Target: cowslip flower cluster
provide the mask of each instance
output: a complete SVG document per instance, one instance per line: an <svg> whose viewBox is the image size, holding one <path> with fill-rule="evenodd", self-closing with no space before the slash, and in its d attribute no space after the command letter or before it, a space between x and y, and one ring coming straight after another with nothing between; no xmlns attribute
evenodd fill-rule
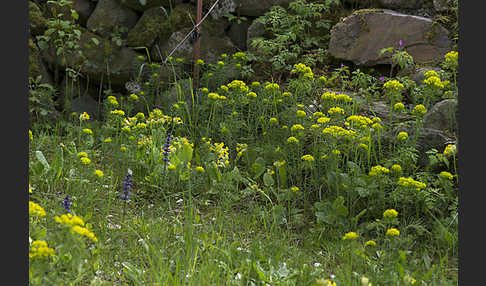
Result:
<svg viewBox="0 0 486 286"><path fill-rule="evenodd" d="M134 101L138 101L138 97L135 93L131 93L129 96L129 100L130 99Z"/></svg>
<svg viewBox="0 0 486 286"><path fill-rule="evenodd" d="M395 112L396 111L399 112L403 110L404 110L405 107L403 103L399 102L397 103L395 103L393 108Z"/></svg>
<svg viewBox="0 0 486 286"><path fill-rule="evenodd" d="M390 171L389 169L380 165L377 165L372 167L369 173L369 176L378 176L380 175L389 173Z"/></svg>
<svg viewBox="0 0 486 286"><path fill-rule="evenodd" d="M216 165L219 167L226 167L228 164L229 166L229 148L226 146L224 146L224 142L220 142L220 143L215 142L214 145L214 150L217 154Z"/></svg>
<svg viewBox="0 0 486 286"><path fill-rule="evenodd" d="M347 116L346 121L351 123L352 126L359 128L365 128L369 125L373 123L373 121L367 117L358 115L352 115L348 117Z"/></svg>
<svg viewBox="0 0 486 286"><path fill-rule="evenodd" d="M238 80L233 80L233 81L228 84L227 83L228 88L233 89L231 90L239 91L244 93L249 91L249 89L247 85L242 81Z"/></svg>
<svg viewBox="0 0 486 286"><path fill-rule="evenodd" d="M107 99L109 104L114 106L118 106L118 102L115 96L108 96Z"/></svg>
<svg viewBox="0 0 486 286"><path fill-rule="evenodd" d="M302 110L297 110L296 113L297 117L300 117L301 118L306 116L306 112Z"/></svg>
<svg viewBox="0 0 486 286"><path fill-rule="evenodd" d="M376 246L376 242L373 240L369 240L365 242L365 245L368 246L373 246L371 247Z"/></svg>
<svg viewBox="0 0 486 286"><path fill-rule="evenodd" d="M237 52L232 55L232 56L234 60L242 61L246 61L247 57L247 55L243 52Z"/></svg>
<svg viewBox="0 0 486 286"><path fill-rule="evenodd" d="M404 141L408 139L408 133L403 131L401 132L399 132L398 136L397 134L397 139L401 141Z"/></svg>
<svg viewBox="0 0 486 286"><path fill-rule="evenodd" d="M42 240L36 240L32 242L32 252L29 253L29 258L34 259L32 258L41 257L45 257L54 256L54 252L55 253L53 248L49 248L47 242L46 242Z"/></svg>
<svg viewBox="0 0 486 286"><path fill-rule="evenodd" d="M82 128L82 132L86 134L91 135L93 134L92 130L88 128L84 128L83 130Z"/></svg>
<svg viewBox="0 0 486 286"><path fill-rule="evenodd" d="M398 229L394 228L391 228L386 231L386 236L391 236L389 237L398 236L400 235L400 231Z"/></svg>
<svg viewBox="0 0 486 286"><path fill-rule="evenodd" d="M347 103L352 101L352 98L349 96L345 94L337 94L333 92L327 92L329 91L325 92L321 95L321 100L326 101L324 100L333 101L337 101Z"/></svg>
<svg viewBox="0 0 486 286"><path fill-rule="evenodd" d="M328 110L328 114L331 115L344 115L344 110L340 107L332 107Z"/></svg>
<svg viewBox="0 0 486 286"><path fill-rule="evenodd" d="M398 216L398 212L394 209L388 209L383 212L383 218L392 219L392 218L396 218Z"/></svg>
<svg viewBox="0 0 486 286"><path fill-rule="evenodd" d="M312 71L311 68L302 63L297 63L299 64L294 64L294 66L292 70L291 69L291 74L303 74L304 76L304 77L312 79L314 76Z"/></svg>
<svg viewBox="0 0 486 286"><path fill-rule="evenodd" d="M304 130L306 129L300 124L295 124L291 127L291 131L294 132Z"/></svg>
<svg viewBox="0 0 486 286"><path fill-rule="evenodd" d="M444 88L445 85L438 76L431 76L427 78L423 81L423 82L427 85L431 87L435 87Z"/></svg>
<svg viewBox="0 0 486 286"><path fill-rule="evenodd" d="M116 110L113 110L109 113L111 114L121 116L123 117L125 114L126 113L122 110L114 109Z"/></svg>
<svg viewBox="0 0 486 286"><path fill-rule="evenodd" d="M89 114L87 112L83 112L79 117L79 120L82 121L89 120L90 118Z"/></svg>
<svg viewBox="0 0 486 286"><path fill-rule="evenodd" d="M427 113L427 110L424 105L420 104L418 105L416 105L413 110L413 113L420 116L421 115L423 115Z"/></svg>
<svg viewBox="0 0 486 286"><path fill-rule="evenodd" d="M71 231L72 233L76 233L82 236L85 236L89 238L94 242L97 242L98 240L94 233L85 227L82 227L78 225L75 225L71 227Z"/></svg>
<svg viewBox="0 0 486 286"><path fill-rule="evenodd" d="M400 177L397 184L404 187L413 188L418 191L425 188L426 186L426 184L422 182L414 180L415 179L411 178Z"/></svg>
<svg viewBox="0 0 486 286"><path fill-rule="evenodd" d="M386 82L385 82L383 86L385 89L393 91L400 91L404 89L404 85L398 81L396 80L390 80Z"/></svg>
<svg viewBox="0 0 486 286"><path fill-rule="evenodd" d="M445 57L445 63L449 65L456 65L457 67L458 59L458 52L456 51L451 51L446 54L445 53L444 59Z"/></svg>
<svg viewBox="0 0 486 286"><path fill-rule="evenodd" d="M278 84L276 83L267 83L265 86L265 90L278 90L280 88Z"/></svg>
<svg viewBox="0 0 486 286"><path fill-rule="evenodd" d="M342 240L351 240L356 239L358 238L358 234L357 236L356 232L349 232L345 234L342 238Z"/></svg>
<svg viewBox="0 0 486 286"><path fill-rule="evenodd" d="M78 216L74 216L70 213L66 214L64 214L60 216L55 216L54 219L57 222L64 225L68 226L72 226L77 225L84 226L85 223L84 222L82 218Z"/></svg>
<svg viewBox="0 0 486 286"><path fill-rule="evenodd" d="M355 132L352 130L347 130L339 126L333 125L323 129L322 133L325 134L329 134L336 138L351 137L355 135Z"/></svg>
<svg viewBox="0 0 486 286"><path fill-rule="evenodd" d="M98 169L94 171L94 173L97 177L101 178L105 175L104 174L101 170Z"/></svg>
<svg viewBox="0 0 486 286"><path fill-rule="evenodd" d="M453 179L453 175L449 172L445 171L442 171L439 175L440 177L448 180L452 180Z"/></svg>
<svg viewBox="0 0 486 286"><path fill-rule="evenodd" d="M33 216L44 217L46 214L45 210L39 205L36 203L32 201L29 201L29 216Z"/></svg>
<svg viewBox="0 0 486 286"><path fill-rule="evenodd" d="M323 117L319 117L317 120L317 123L321 124L325 124L329 122L330 122L330 118L329 117L321 116Z"/></svg>
<svg viewBox="0 0 486 286"><path fill-rule="evenodd" d="M391 166L391 171L398 174L402 172L402 167L400 165L396 164L395 164Z"/></svg>
<svg viewBox="0 0 486 286"><path fill-rule="evenodd" d="M299 141L298 139L292 136L288 138L287 141L287 142L292 144L293 143L298 143Z"/></svg>
<svg viewBox="0 0 486 286"><path fill-rule="evenodd" d="M454 144L448 144L445 148L443 152L444 157L445 156L454 155L456 154L456 145Z"/></svg>
<svg viewBox="0 0 486 286"><path fill-rule="evenodd" d="M316 160L314 158L312 155L305 154L307 155L304 155L300 158L303 160L308 162L312 162Z"/></svg>

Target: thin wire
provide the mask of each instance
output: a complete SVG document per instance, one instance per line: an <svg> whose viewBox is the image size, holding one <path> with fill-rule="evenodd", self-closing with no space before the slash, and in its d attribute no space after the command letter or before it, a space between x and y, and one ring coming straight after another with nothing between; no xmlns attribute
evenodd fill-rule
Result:
<svg viewBox="0 0 486 286"><path fill-rule="evenodd" d="M190 35L194 30L200 26L200 25L211 12L219 1L220 0L216 0L216 1L211 7L209 10L204 16L192 29L178 44L171 52L166 58L163 63L166 64L168 59L170 58L170 57Z"/></svg>

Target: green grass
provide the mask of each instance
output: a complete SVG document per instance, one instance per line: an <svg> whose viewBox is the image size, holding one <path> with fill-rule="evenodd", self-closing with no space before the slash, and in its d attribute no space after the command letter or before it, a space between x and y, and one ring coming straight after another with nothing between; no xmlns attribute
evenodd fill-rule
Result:
<svg viewBox="0 0 486 286"><path fill-rule="evenodd" d="M45 209L46 216L29 215L29 237L33 240L44 240L56 253L52 256L31 258L29 266L30 284L36 285L328 285L327 278L339 285L361 285L364 276L374 285L422 285L456 285L458 272L457 181L454 155L444 155L441 149L434 153L434 166L416 166L416 143L412 136L400 142L394 133L388 139L383 136L398 124L370 117L363 128L347 119L352 115L365 115L357 101L322 97L325 78L296 73L295 77L275 88L270 81L259 85L224 79L225 70L215 65L203 66L205 80L208 73L215 73L206 81L208 90L200 92L190 108L185 101L194 94L181 94L177 104L159 109L150 109L139 102L149 102L157 89L148 84L138 103L128 97L118 97L116 105L105 100L105 121L79 120L79 113L53 125L35 125L29 148L29 183L33 190L29 199ZM95 234L97 241L70 231L71 227L55 222L54 217L67 213L61 204L66 195L71 196L71 213L82 218L86 228ZM126 173L131 173L133 184L129 201L121 200ZM412 116L410 133L418 132L422 125L422 115L406 110ZM403 170L373 174L372 167L378 165L389 171L394 164L400 164ZM427 185L418 189L400 183L400 176ZM355 132L345 135L324 132L331 125ZM383 218L383 211L394 208L399 214L394 218ZM343 115L327 114L330 107L342 107ZM389 228L397 228L401 235L394 237L384 235ZM169 132L171 151L167 158L163 153ZM86 152L91 162L83 165L78 152ZM321 115L309 110L308 105L319 103ZM357 232L357 239L343 240L347 232ZM452 180L439 176L442 171L453 173ZM124 110L125 116L110 114L115 109ZM94 134L88 136L82 130L89 127ZM295 137L299 143L288 143L289 136ZM219 97L208 98L208 92L218 93ZM323 116L330 118L318 124L317 119ZM365 245L368 240L376 241L376 246ZM94 170L102 170L103 177L96 176ZM230 57L224 67L233 64Z"/></svg>

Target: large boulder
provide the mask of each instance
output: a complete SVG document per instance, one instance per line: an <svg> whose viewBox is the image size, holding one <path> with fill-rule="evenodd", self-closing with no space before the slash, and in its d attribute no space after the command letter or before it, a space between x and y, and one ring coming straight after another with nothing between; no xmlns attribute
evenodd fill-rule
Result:
<svg viewBox="0 0 486 286"><path fill-rule="evenodd" d="M65 59L60 56L56 56L56 50L52 45L46 50L42 51L42 57L50 64L64 68L67 66L76 68L80 67L80 72L84 75L89 77L90 81L98 83L102 80L105 85L108 81L107 75L112 85L123 86L136 72L137 59L138 55L131 49L126 47L120 47L114 44L110 40L105 39L98 35L81 28L81 36L78 44L82 55L75 53L67 55Z"/></svg>
<svg viewBox="0 0 486 286"><path fill-rule="evenodd" d="M163 58L161 58L157 51L153 49L151 57L156 61L165 60L165 58L169 53L175 49L174 53L171 55L175 58L178 57L184 58L186 63L190 63L193 59L193 50L194 44L188 39L183 42L176 50L175 48L182 41L192 28L187 28L173 33L169 39L165 42L160 44L160 49ZM237 51L236 48L228 37L220 34L203 33L203 35L200 39L200 58L209 63L214 63L221 54L224 53L231 54Z"/></svg>
<svg viewBox="0 0 486 286"><path fill-rule="evenodd" d="M439 24L428 18L398 13L391 10L379 9L370 9L366 10L359 10L344 19L332 28L328 52L334 57L343 60L351 61L357 65L368 66L391 63L391 58L389 54L379 56L380 49L391 47L397 47L400 39L403 43L403 47L413 58L415 63L424 64L433 64L442 61L445 54L451 50L451 42L448 31Z"/></svg>
<svg viewBox="0 0 486 286"><path fill-rule="evenodd" d="M236 22L232 23L228 31L228 36L239 50L247 50L247 37L248 29L250 25L250 21L243 21L245 22L238 23Z"/></svg>
<svg viewBox="0 0 486 286"><path fill-rule="evenodd" d="M381 7L391 9L417 9L421 7L423 3L423 0L378 0L378 4L379 3Z"/></svg>
<svg viewBox="0 0 486 286"><path fill-rule="evenodd" d="M263 15L270 10L271 7L276 5L281 6L284 8L288 7L289 3L296 1L294 0L268 0L264 1L260 0L234 0L237 6L236 11L239 15L244 16L258 17Z"/></svg>
<svg viewBox="0 0 486 286"><path fill-rule="evenodd" d="M145 11L134 27L128 32L126 45L130 47L139 47L141 46L145 47L150 48L157 38L160 33L162 33L164 28L166 29L168 28L163 26L167 22L168 18L164 11L157 7L149 9Z"/></svg>
<svg viewBox="0 0 486 286"><path fill-rule="evenodd" d="M94 10L96 6L97 5L93 2L89 0L73 0L72 3L72 9L74 9L77 13L79 15L78 22L81 26L86 27L88 19Z"/></svg>
<svg viewBox="0 0 486 286"><path fill-rule="evenodd" d="M176 6L177 4L182 3L182 0L119 0L120 4L125 7L129 8L135 11L142 12L151 8L157 7L172 8Z"/></svg>
<svg viewBox="0 0 486 286"><path fill-rule="evenodd" d="M435 104L427 113L424 117L424 127L426 128L438 130L442 131L446 133L454 133L457 129L457 121L456 121L458 109L457 106L457 99L445 99Z"/></svg>
<svg viewBox="0 0 486 286"><path fill-rule="evenodd" d="M116 0L99 0L95 9L90 16L87 21L86 27L91 31L96 33L106 38L109 38L111 34L115 29L123 27L128 30L134 27L138 20L138 16L136 12L128 8L123 6Z"/></svg>
<svg viewBox="0 0 486 286"><path fill-rule="evenodd" d="M160 9L160 7L156 7L146 10L133 29L130 30L127 37L127 45L132 47L139 46L144 46L149 48L158 40L159 44L168 40L172 33L183 28L193 27L193 21L196 17L196 10L194 6L186 4L180 4L170 11L170 13L166 14L167 10Z"/></svg>

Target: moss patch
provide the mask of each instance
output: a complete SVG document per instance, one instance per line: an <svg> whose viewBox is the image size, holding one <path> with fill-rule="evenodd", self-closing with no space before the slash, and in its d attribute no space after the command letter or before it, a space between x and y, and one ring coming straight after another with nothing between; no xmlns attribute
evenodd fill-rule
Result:
<svg viewBox="0 0 486 286"><path fill-rule="evenodd" d="M40 9L34 2L30 1L29 2L29 16L30 32L32 36L42 35L47 28L47 21L42 14L41 10Z"/></svg>
<svg viewBox="0 0 486 286"><path fill-rule="evenodd" d="M39 50L38 48L31 38L29 38L29 43L28 41L29 49L29 77L34 77L34 78L40 75L39 58Z"/></svg>

